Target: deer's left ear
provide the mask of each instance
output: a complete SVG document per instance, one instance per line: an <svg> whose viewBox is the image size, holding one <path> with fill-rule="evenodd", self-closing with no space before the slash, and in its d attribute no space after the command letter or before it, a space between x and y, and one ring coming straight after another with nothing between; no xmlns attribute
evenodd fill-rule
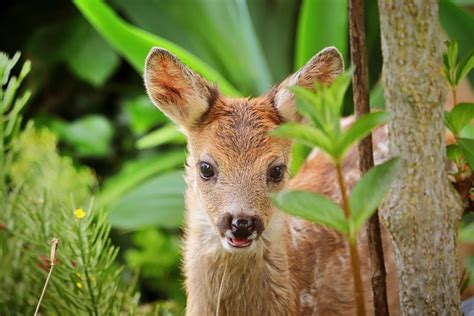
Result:
<svg viewBox="0 0 474 316"><path fill-rule="evenodd" d="M270 94L277 109L285 121L299 121L303 118L297 113L294 95L288 88L297 85L312 89L314 88L313 82L315 81L325 84L330 84L343 72L344 68L343 60L339 51L334 47L327 47L313 57L298 71L289 77L273 90Z"/></svg>
<svg viewBox="0 0 474 316"><path fill-rule="evenodd" d="M190 129L197 120L207 111L210 103L213 103L218 96L218 91L216 87L210 84L200 76L196 74L186 66L175 56L166 50L155 47L149 53L145 63L144 79L147 92L150 98L156 106L170 118L186 130Z"/></svg>

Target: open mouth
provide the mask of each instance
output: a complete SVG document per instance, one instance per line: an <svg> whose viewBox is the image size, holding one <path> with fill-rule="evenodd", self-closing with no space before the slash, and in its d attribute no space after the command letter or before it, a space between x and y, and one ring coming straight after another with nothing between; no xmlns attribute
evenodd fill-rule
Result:
<svg viewBox="0 0 474 316"><path fill-rule="evenodd" d="M246 238L240 238L232 237L228 237L228 244L233 247L238 248L244 248L250 246L253 240Z"/></svg>

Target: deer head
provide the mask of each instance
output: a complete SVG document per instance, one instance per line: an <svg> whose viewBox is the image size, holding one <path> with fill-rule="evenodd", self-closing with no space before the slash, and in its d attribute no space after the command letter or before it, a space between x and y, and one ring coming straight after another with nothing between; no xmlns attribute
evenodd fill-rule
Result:
<svg viewBox="0 0 474 316"><path fill-rule="evenodd" d="M296 108L294 95L287 88L296 85L312 88L314 81L329 84L343 71L343 62L340 54L336 48L331 47L323 50L316 55L303 67L280 84L262 96L254 98L229 98L219 93L218 88L211 84L182 64L178 58L164 49L153 48L146 59L144 79L148 94L155 105L177 124L186 136L188 141L187 179L188 193L193 195L193 199L187 198L187 207L196 209L208 230L208 236L220 241L223 249L233 252L252 251L260 241L262 235L271 234L275 211L271 204L269 193L283 189L289 178L288 169L290 159L291 141L270 136L269 132L284 122L301 120Z"/></svg>

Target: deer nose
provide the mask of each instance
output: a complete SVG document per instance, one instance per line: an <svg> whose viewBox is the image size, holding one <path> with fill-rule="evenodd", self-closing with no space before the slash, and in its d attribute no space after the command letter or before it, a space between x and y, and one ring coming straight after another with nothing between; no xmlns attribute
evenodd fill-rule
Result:
<svg viewBox="0 0 474 316"><path fill-rule="evenodd" d="M231 222L231 230L233 235L238 238L246 238L248 237L254 232L255 228L254 222L255 222L253 218L249 216L240 215L233 218Z"/></svg>
<svg viewBox="0 0 474 316"><path fill-rule="evenodd" d="M249 217L237 217L232 220L232 224L231 224L233 229L251 230L253 227L253 219Z"/></svg>

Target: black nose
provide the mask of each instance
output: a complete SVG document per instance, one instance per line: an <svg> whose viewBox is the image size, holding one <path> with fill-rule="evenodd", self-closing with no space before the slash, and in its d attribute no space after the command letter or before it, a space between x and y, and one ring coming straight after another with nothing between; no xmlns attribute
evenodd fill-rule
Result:
<svg viewBox="0 0 474 316"><path fill-rule="evenodd" d="M231 226L231 230L234 236L238 238L246 238L250 236L253 232L255 227L253 218L248 216L237 216L232 219Z"/></svg>
<svg viewBox="0 0 474 316"><path fill-rule="evenodd" d="M248 217L237 217L232 220L232 228L237 229L251 230L253 227L253 222L252 218Z"/></svg>

